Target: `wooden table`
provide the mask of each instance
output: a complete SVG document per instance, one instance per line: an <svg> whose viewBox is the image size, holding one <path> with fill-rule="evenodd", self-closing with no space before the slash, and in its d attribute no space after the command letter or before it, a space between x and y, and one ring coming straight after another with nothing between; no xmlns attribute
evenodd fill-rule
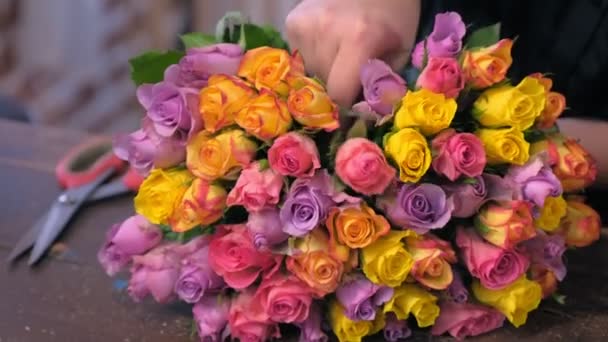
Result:
<svg viewBox="0 0 608 342"><path fill-rule="evenodd" d="M111 279L105 275L96 260L96 254L108 226L123 219L132 213L131 198L125 197L89 205L77 215L66 233L54 248L53 256L44 260L37 268L29 269L24 259L11 269L3 265L0 271L0 342L27 341L191 341L191 320L189 308L181 305L163 306L148 302L135 305L124 292L126 276ZM0 120L0 260L4 260L17 239L47 208L60 191L53 176L54 165L66 150L86 138L85 134L57 129L29 126ZM603 241L590 248L569 252L569 275L559 291L567 296L567 306L548 303L531 315L528 325L517 330L509 326L494 333L472 340L479 341L602 341L608 338L608 244ZM422 332L413 340L428 341L428 336Z"/></svg>

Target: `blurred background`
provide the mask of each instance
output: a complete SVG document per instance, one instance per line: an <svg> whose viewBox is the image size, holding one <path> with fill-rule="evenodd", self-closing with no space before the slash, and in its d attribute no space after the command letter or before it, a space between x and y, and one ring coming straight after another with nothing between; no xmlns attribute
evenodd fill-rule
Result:
<svg viewBox="0 0 608 342"><path fill-rule="evenodd" d="M99 133L111 133L136 129L143 112L135 98L135 88L130 79L128 59L151 48L163 50L180 47L178 35L185 32L198 31L213 33L217 22L227 11L239 11L257 23L274 25L282 30L285 16L299 0L45 0L0 0L0 117L43 125L59 126Z"/></svg>

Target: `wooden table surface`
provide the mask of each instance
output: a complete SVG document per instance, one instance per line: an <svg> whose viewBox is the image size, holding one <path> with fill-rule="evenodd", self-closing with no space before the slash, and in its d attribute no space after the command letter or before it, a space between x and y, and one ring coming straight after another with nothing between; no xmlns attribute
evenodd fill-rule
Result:
<svg viewBox="0 0 608 342"><path fill-rule="evenodd" d="M191 335L191 320L189 308L181 305L163 306L148 302L141 304L134 304L125 293L126 276L111 279L105 275L96 260L96 254L108 226L123 219L132 213L132 202L129 196L89 205L79 213L53 249L52 256L47 258L34 269L28 268L25 259L13 267L6 266L3 261L18 238L47 208L60 191L53 175L55 163L68 148L86 139L86 134L51 128L35 127L0 120L0 263L0 342L27 341L168 341L175 342L196 340ZM559 292L567 296L567 304L546 303L530 317L528 326L518 329L509 326L473 341L590 341L607 341L608 334L608 242L602 241L589 248L568 252L569 274ZM412 340L427 341L431 339L424 333L420 333Z"/></svg>

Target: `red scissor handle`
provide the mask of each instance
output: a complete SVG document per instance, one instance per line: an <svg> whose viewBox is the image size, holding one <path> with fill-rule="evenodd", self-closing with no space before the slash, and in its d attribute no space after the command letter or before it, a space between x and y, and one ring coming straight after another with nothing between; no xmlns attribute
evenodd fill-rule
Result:
<svg viewBox="0 0 608 342"><path fill-rule="evenodd" d="M144 180L145 178L132 168L129 168L122 178L122 181L125 186L129 189L135 192L138 190L141 184Z"/></svg>
<svg viewBox="0 0 608 342"><path fill-rule="evenodd" d="M104 172L111 169L119 171L125 167L126 163L115 156L112 150L112 143L111 139L95 138L78 145L67 153L58 163L55 170L57 179L62 187L67 188L72 188L81 186L92 182Z"/></svg>

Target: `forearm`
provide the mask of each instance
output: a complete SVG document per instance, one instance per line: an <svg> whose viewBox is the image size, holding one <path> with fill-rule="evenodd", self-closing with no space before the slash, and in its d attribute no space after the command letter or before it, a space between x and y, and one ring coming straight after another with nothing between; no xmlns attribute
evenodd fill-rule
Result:
<svg viewBox="0 0 608 342"><path fill-rule="evenodd" d="M608 187L608 122L589 119L565 118L559 120L558 124L563 134L576 139L582 144L597 161L598 171L596 186Z"/></svg>

